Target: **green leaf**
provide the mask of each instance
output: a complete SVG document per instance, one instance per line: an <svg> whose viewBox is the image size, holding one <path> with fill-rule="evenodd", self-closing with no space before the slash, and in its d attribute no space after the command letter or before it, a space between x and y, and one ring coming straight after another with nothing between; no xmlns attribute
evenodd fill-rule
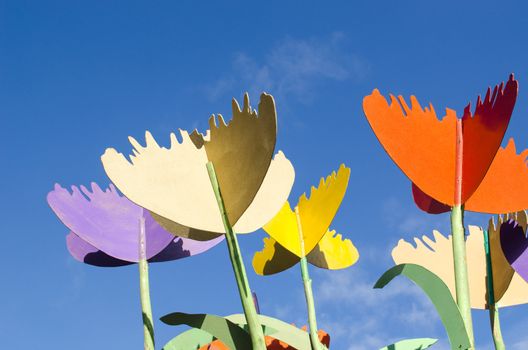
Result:
<svg viewBox="0 0 528 350"><path fill-rule="evenodd" d="M259 322L264 328L265 335L269 335L276 339L284 342L298 350L311 350L311 342L308 333L296 327L278 319L262 315L258 315ZM225 318L241 326L246 326L246 320L243 314L234 314Z"/></svg>
<svg viewBox="0 0 528 350"><path fill-rule="evenodd" d="M194 328L200 329L210 334L215 337L223 343L229 348L233 350L240 349L252 349L252 344L249 334L243 329L234 323L222 317L209 314L197 314L175 313L171 313L160 318L161 321L169 325L180 325L184 324Z"/></svg>
<svg viewBox="0 0 528 350"><path fill-rule="evenodd" d="M215 339L212 335L205 331L196 328L192 328L180 334L169 341L163 348L163 350L196 350L205 345L209 344Z"/></svg>
<svg viewBox="0 0 528 350"><path fill-rule="evenodd" d="M379 350L422 350L426 349L435 344L439 340L430 338L417 338L415 339L407 339L399 341L395 343L382 348Z"/></svg>
<svg viewBox="0 0 528 350"><path fill-rule="evenodd" d="M374 288L382 288L399 275L403 275L407 277L420 287L427 295L434 305L438 313L447 332L452 349L469 349L471 345L463 320L458 307L452 297L448 288L442 280L433 273L419 265L413 264L400 264L386 271L375 284Z"/></svg>

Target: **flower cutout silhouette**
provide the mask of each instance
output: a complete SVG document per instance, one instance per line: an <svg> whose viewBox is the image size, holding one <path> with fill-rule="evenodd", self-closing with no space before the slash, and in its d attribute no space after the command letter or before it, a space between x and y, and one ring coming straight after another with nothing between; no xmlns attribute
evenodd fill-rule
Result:
<svg viewBox="0 0 528 350"><path fill-rule="evenodd" d="M421 239L415 238L414 242L416 246L402 239L392 251L392 257L396 264L411 263L420 265L432 272L442 279L449 288L454 298L456 298L452 245L452 236L445 237L438 231L433 232L434 240L424 235ZM496 303L502 307L528 303L528 285L519 274L515 273L506 258L501 247L502 237L506 234L510 234L517 225L513 220L501 218L497 225L491 220L488 228L492 270L493 270L493 289ZM481 228L470 225L466 243L468 276L471 307L477 309L488 309L488 304L486 260L484 234Z"/></svg>
<svg viewBox="0 0 528 350"><path fill-rule="evenodd" d="M159 146L150 133L146 131L146 147L141 146L135 139L129 138L134 150L129 162L124 155L113 149L107 149L102 158L106 173L121 192L135 203L151 211L156 220L169 231L179 236L203 240L214 238L224 233L224 227L206 167L207 162L213 163L221 190L230 224L237 233L250 233L260 228L276 214L287 199L294 181L294 168L281 151L273 157L276 142L277 122L273 96L262 93L257 112L250 107L249 98L246 93L242 110L235 99L232 105L233 115L232 120L226 124L222 116L210 117L210 130L204 135L194 131L191 135L181 130L181 144L172 133L170 149Z"/></svg>
<svg viewBox="0 0 528 350"><path fill-rule="evenodd" d="M500 240L502 249L507 260L512 267L524 280L528 282L528 239L526 235L527 225L527 215L525 211L517 212L516 214L515 220L511 219L507 224L509 230L501 230Z"/></svg>
<svg viewBox="0 0 528 350"><path fill-rule="evenodd" d="M423 109L415 97L411 95L411 106L407 104L403 97L390 96L390 105L377 89L363 100L364 112L374 132L388 154L413 183L413 195L418 206L427 212L436 213L447 211L451 206L464 204L466 210L490 213L503 213L517 211L528 207L528 187L523 194L519 191L514 193L508 191L520 180L528 182L528 168L514 152L513 140L504 150L500 146L514 107L518 91L518 84L512 74L507 82L488 90L483 101L479 95L473 114L469 105L465 108L462 118L457 117L455 111L447 109L444 117L439 121L432 105ZM515 169L515 175L509 175Z"/></svg>
<svg viewBox="0 0 528 350"><path fill-rule="evenodd" d="M301 258L306 257L309 262L319 267L329 269L340 269L353 265L359 258L358 252L350 240L342 238L340 234L336 235L334 230L328 229L340 205L346 191L351 170L342 164L337 173L334 172L325 179L321 179L318 188L312 187L309 199L304 193L300 198L296 208L299 215L299 223L296 214L291 208L290 203L286 202L279 213L267 224L263 228L271 236L264 239L264 249L254 255L253 262L254 269L258 274L265 275L277 273L287 269L299 262Z"/></svg>
<svg viewBox="0 0 528 350"><path fill-rule="evenodd" d="M152 217L148 211L138 206L119 194L112 184L103 191L96 183L92 183L91 191L83 186L79 187L72 186L72 192L56 184L54 190L48 194L47 200L51 208L59 218L71 231L66 238L69 251L74 258L91 265L107 267L128 265L139 261L139 241L140 219L145 221L146 258L151 262L157 262L174 260L198 254L207 250L218 244L223 237L205 242L199 242L183 238L175 237L160 226Z"/></svg>

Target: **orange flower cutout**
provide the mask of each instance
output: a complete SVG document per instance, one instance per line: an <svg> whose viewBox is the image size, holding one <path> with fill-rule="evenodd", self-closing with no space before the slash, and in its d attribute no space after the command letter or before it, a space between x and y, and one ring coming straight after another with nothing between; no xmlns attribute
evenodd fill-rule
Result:
<svg viewBox="0 0 528 350"><path fill-rule="evenodd" d="M526 161L528 154L528 150L524 150L519 154L516 153L516 148L513 138L511 138L505 148L500 148L487 173L482 182L471 198L467 201L465 206L467 210L478 212L491 213L508 213L517 212L528 208L528 168Z"/></svg>
<svg viewBox="0 0 528 350"><path fill-rule="evenodd" d="M492 92L489 88L483 101L479 95L473 114L469 103L465 108L462 118L457 118L455 110L446 109L446 114L442 119L438 119L433 106L423 108L415 97L411 96L411 106L408 105L402 96L390 96L391 104L376 90L362 101L364 112L374 132L388 154L413 183L413 194L416 202L420 208L431 213L443 212L455 205L466 204L465 208L469 210L495 213L520 210L528 206L528 192L515 203L525 203L523 208L510 209L512 192L507 192L508 200L500 203L489 203L511 186L510 181L522 179L528 180L527 169L511 176L509 170L520 168L518 158L515 154L499 148L508 125L516 100L519 85L512 74L507 83L495 87ZM505 173L511 178L505 179Z"/></svg>
<svg viewBox="0 0 528 350"><path fill-rule="evenodd" d="M265 337L266 346L267 350L296 350L289 345L270 336ZM216 340L211 343L203 346L198 350L228 350L230 349L220 341ZM320 342L328 348L330 344L330 337L324 330L319 330L318 335ZM306 326L303 326L302 329L306 331Z"/></svg>

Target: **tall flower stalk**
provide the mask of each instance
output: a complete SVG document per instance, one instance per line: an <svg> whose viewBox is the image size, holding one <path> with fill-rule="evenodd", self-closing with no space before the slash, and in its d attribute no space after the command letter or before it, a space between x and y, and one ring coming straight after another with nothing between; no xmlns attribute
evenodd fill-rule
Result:
<svg viewBox="0 0 528 350"><path fill-rule="evenodd" d="M474 338L468 275L466 247L465 241L464 218L464 210L462 202L463 166L463 155L464 151L463 128L461 119L456 119L456 146L455 169L455 195L454 204L451 209L451 222L454 270L455 278L456 298L467 333L472 346L474 347Z"/></svg>
<svg viewBox="0 0 528 350"><path fill-rule="evenodd" d="M493 271L491 253L488 230L483 230L484 238L484 247L486 255L487 289L487 295L489 312L490 324L492 332L492 335L495 347L496 350L505 350L505 346L501 331L499 313L499 308L496 303L495 298L493 278Z"/></svg>
<svg viewBox="0 0 528 350"><path fill-rule="evenodd" d="M265 350L266 346L263 332L259 320L252 294L247 277L242 255L240 250L236 234L233 230L228 218L217 177L215 171L214 166L212 162L207 162L207 168L208 172L225 228L226 240L229 252L230 259L234 272L240 297L246 318L251 338L252 344L254 350Z"/></svg>
<svg viewBox="0 0 528 350"><path fill-rule="evenodd" d="M323 348L319 340L318 333L317 335L318 330L312 286L312 281L309 274L308 265L305 250L302 226L298 206L295 210L297 225L299 236L301 257L300 262L301 271L306 301L308 315L309 331L312 348L312 350L318 350Z"/></svg>
<svg viewBox="0 0 528 350"><path fill-rule="evenodd" d="M138 263L139 269L140 295L142 314L144 338L144 350L155 350L155 345L154 328L151 303L150 295L149 278L148 264L146 256L145 222L144 218L139 218L139 259Z"/></svg>
<svg viewBox="0 0 528 350"><path fill-rule="evenodd" d="M473 346L474 346L473 323L472 324L471 305L469 287L467 263L465 239L465 232L463 222L463 209L461 205L456 205L452 208L451 215L452 243L453 253L456 294L456 300L460 310L468 335Z"/></svg>

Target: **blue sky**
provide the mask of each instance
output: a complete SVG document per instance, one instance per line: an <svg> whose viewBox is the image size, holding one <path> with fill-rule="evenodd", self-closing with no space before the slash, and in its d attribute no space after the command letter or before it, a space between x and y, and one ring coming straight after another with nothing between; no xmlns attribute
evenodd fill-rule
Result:
<svg viewBox="0 0 528 350"><path fill-rule="evenodd" d="M64 186L108 182L98 157L109 147L130 151L127 136L142 138L148 128L161 143L168 144L168 133L179 128L205 130L211 112L230 116L230 100L248 91L255 107L261 90L276 96L279 128L277 148L283 150L297 170L291 201L344 162L352 169L348 192L332 227L353 240L360 252L360 262L348 270L335 272L312 269L320 327L332 334L332 349L376 349L395 340L412 337L440 337L440 349L447 349L446 336L434 309L418 289L403 279L381 291L371 289L378 276L393 264L389 253L398 240L429 233L435 228L448 233L448 216L427 216L413 206L409 182L386 155L362 115L361 100L375 88L407 96L415 93L422 103L432 102L439 114L447 106L461 112L465 104L514 72L520 83L519 97L506 137L515 137L518 148L528 148L525 136L528 125L528 59L526 5L523 1L435 2L336 1L323 6L320 2L270 1L255 3L242 2L144 1L0 1L0 194L2 254L0 339L4 348L87 349L140 349L142 344L137 265L107 270L78 263L69 256L65 244L66 230L47 206L44 198L56 181ZM151 290L155 317L174 311L214 313L224 315L242 311L224 244L198 257L151 266ZM262 246L263 231L240 238L252 288L259 294L261 312L303 325L306 312L298 267L274 277L259 277L250 270L251 255ZM510 349L527 349L528 341L523 325L528 321L526 305L502 310L503 333ZM486 312L474 312L478 348L491 350L491 340ZM182 330L157 323L155 327L159 347ZM470 214L465 223L484 225L485 217Z"/></svg>

